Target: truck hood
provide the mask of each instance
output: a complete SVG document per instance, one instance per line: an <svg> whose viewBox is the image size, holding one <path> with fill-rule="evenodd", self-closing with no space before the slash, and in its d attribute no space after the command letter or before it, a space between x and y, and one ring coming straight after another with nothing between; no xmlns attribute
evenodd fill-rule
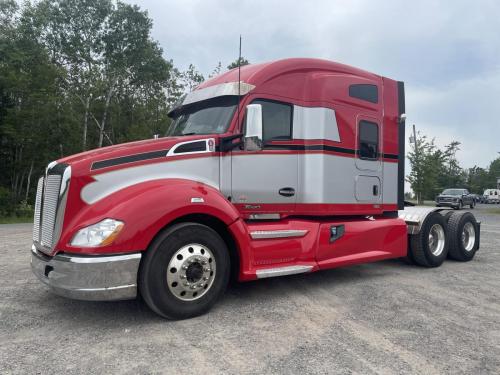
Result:
<svg viewBox="0 0 500 375"><path fill-rule="evenodd" d="M91 150L70 156L57 160L58 163L62 163L72 166L72 176L87 174L91 171L92 164L98 162L102 161L147 153L165 152L165 156L168 151L177 144L202 139L212 138L217 139L218 135L191 135L193 136L171 137L166 137L125 143Z"/></svg>
<svg viewBox="0 0 500 375"><path fill-rule="evenodd" d="M439 197L437 198L461 198L461 196L459 195L449 195L441 194L437 196Z"/></svg>

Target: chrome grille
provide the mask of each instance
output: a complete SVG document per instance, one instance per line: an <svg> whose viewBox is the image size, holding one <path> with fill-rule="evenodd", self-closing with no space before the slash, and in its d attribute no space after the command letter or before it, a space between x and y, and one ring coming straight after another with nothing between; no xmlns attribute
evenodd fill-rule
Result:
<svg viewBox="0 0 500 375"><path fill-rule="evenodd" d="M38 181L36 197L35 203L34 214L33 238L33 241L39 241L40 237L40 220L41 204L43 189L44 178L42 176Z"/></svg>
<svg viewBox="0 0 500 375"><path fill-rule="evenodd" d="M59 195L62 177L61 175L47 175L43 197L43 207L41 217L42 220L41 225L41 245L51 248L53 244L53 238Z"/></svg>

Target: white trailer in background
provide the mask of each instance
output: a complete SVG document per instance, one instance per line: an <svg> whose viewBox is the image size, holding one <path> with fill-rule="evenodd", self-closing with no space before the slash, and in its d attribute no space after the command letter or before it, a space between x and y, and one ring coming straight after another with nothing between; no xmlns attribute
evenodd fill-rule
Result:
<svg viewBox="0 0 500 375"><path fill-rule="evenodd" d="M500 189L486 189L483 194L486 200L486 203L493 204L499 204L500 202Z"/></svg>

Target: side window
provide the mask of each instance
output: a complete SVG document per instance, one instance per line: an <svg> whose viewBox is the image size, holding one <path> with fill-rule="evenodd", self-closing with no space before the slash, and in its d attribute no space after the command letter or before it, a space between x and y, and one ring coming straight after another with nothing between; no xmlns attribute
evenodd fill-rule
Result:
<svg viewBox="0 0 500 375"><path fill-rule="evenodd" d="M274 139L279 140L288 139L292 139L292 113L293 105L265 100L256 100L251 103L254 104L262 104L263 124L263 142L269 141Z"/></svg>
<svg viewBox="0 0 500 375"><path fill-rule="evenodd" d="M378 126L376 123L364 120L359 121L359 147L358 154L361 159L374 160L378 159L379 147L379 135Z"/></svg>
<svg viewBox="0 0 500 375"><path fill-rule="evenodd" d="M354 84L349 86L349 96L355 98L373 103L378 103L378 89L376 85L368 84Z"/></svg>

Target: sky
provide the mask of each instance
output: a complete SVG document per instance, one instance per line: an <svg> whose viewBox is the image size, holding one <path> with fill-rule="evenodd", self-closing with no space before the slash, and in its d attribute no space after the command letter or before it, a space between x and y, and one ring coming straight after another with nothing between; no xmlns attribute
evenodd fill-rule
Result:
<svg viewBox="0 0 500 375"><path fill-rule="evenodd" d="M167 59L172 59L175 66L184 71L191 63L206 76L211 73L220 60L223 67L237 59L239 34L243 37L242 55L252 63L267 61L290 57L311 57L328 59L350 65L405 82L406 97L407 131L408 136L412 125L442 146L456 140L462 143L457 156L462 166L467 168L477 165L485 168L500 152L500 117L496 116L496 107L500 102L500 1L494 0L403 1L343 0L294 1L270 0L235 1L227 0L126 0L146 10L153 21L152 37L159 42Z"/></svg>

